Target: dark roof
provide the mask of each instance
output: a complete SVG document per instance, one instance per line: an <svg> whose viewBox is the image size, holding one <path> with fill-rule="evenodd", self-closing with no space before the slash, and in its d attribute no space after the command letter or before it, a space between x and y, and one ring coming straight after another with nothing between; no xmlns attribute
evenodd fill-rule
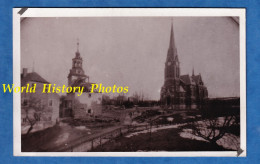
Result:
<svg viewBox="0 0 260 164"><path fill-rule="evenodd" d="M21 86L23 86L27 84L28 82L32 81L32 82L47 83L49 84L49 82L47 81L38 74L36 72L32 72L31 73L27 73L27 74L24 78L22 73L21 75Z"/></svg>
<svg viewBox="0 0 260 164"><path fill-rule="evenodd" d="M195 84L193 79L187 74L188 75L181 75L180 78L186 85L193 84Z"/></svg>
<svg viewBox="0 0 260 164"><path fill-rule="evenodd" d="M74 81L71 85L73 87L83 87L81 86L87 87L91 87L91 84L93 83L85 82L85 79L78 78L78 79Z"/></svg>
<svg viewBox="0 0 260 164"><path fill-rule="evenodd" d="M201 80L201 75L197 75L192 77L196 84L200 84L199 83Z"/></svg>
<svg viewBox="0 0 260 164"><path fill-rule="evenodd" d="M180 78L185 84L190 84L191 83L189 75L181 75Z"/></svg>
<svg viewBox="0 0 260 164"><path fill-rule="evenodd" d="M87 82L86 83L84 79L82 79L79 78L73 82L74 83L70 85L73 87L84 87L84 92L90 92L92 85L92 84L96 84L95 83Z"/></svg>
<svg viewBox="0 0 260 164"><path fill-rule="evenodd" d="M83 87L90 88L93 86L90 84L94 84L96 83L83 82L81 83L74 83L70 86L75 87Z"/></svg>

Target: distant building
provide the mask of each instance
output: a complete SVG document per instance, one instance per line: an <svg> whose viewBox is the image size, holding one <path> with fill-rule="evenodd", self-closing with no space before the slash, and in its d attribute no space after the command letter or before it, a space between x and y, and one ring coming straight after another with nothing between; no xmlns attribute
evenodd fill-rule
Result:
<svg viewBox="0 0 260 164"><path fill-rule="evenodd" d="M74 87L84 87L84 91L81 96L77 96L77 93L69 93L61 99L60 116L61 117L72 117L76 119L83 119L96 116L101 115L102 111L102 93L99 93L95 91L95 93L90 93L91 88L91 84L95 84L89 82L89 76L86 75L82 67L83 61L78 48L74 57L72 60L72 67L70 70L68 77L68 85ZM79 43L77 43L77 45L79 48Z"/></svg>
<svg viewBox="0 0 260 164"><path fill-rule="evenodd" d="M50 126L54 125L59 118L59 109L60 99L58 94L54 93L42 93L43 89L43 84L49 84L49 82L47 81L38 74L35 72L28 73L26 68L24 68L22 73L21 76L21 86L24 86L29 84L30 87L36 84L36 88L35 93L27 93L25 92L21 93L21 117L22 129L22 133L26 133L30 126L29 121L28 119L37 121L35 125L34 126L33 131L41 130Z"/></svg>
<svg viewBox="0 0 260 164"><path fill-rule="evenodd" d="M164 84L161 89L160 102L161 100L162 105L165 105L170 106L175 109L194 109L200 107L208 96L208 94L207 87L205 86L201 75L195 75L193 70L192 76L188 75L180 75L180 63L178 58L177 49L175 45L173 26L171 26L170 44L169 47L165 64Z"/></svg>

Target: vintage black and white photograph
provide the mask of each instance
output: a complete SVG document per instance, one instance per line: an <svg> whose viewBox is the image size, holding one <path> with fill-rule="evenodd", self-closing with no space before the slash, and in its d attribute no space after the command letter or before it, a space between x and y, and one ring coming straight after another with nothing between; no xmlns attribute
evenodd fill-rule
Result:
<svg viewBox="0 0 260 164"><path fill-rule="evenodd" d="M126 9L111 10L107 9L99 9L97 15L68 16L69 12L64 15L42 16L28 16L38 10L29 8L18 20L17 46L18 45L16 64L16 78L21 88L21 93L16 93L17 97L14 119L14 147L21 153L43 153L47 152L64 153L81 152L99 155L100 152L115 153L121 152L130 153L154 153L154 157L164 153L185 152L184 156L189 156L189 152L201 152L201 156L206 156L207 152L219 152L224 156L236 156L237 152L245 152L245 115L246 111L245 100L245 47L244 38L245 25L244 10L228 11L208 12L198 15L179 9L177 13L157 12L161 9L149 9L156 12L139 12L136 16L134 10ZM109 10L111 15L99 12L103 10ZM128 11L129 15L120 12L120 10ZM55 9L58 11L67 9Z"/></svg>

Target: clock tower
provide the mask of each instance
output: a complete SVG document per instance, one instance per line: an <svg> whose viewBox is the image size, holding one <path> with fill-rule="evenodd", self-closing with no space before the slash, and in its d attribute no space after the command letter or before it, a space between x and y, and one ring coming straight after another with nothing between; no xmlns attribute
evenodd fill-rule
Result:
<svg viewBox="0 0 260 164"><path fill-rule="evenodd" d="M79 40L77 43L77 50L75 54L75 56L72 60L72 69L71 67L70 72L68 76L68 85L70 86L77 80L82 80L80 81L85 82L86 79L89 80L89 77L86 75L85 74L84 69L83 71L82 65L83 61L81 55L80 57L79 46Z"/></svg>
<svg viewBox="0 0 260 164"><path fill-rule="evenodd" d="M161 89L161 101L163 98L165 104L170 105L177 103L178 99L178 93L180 90L180 65L178 57L177 50L175 44L174 36L173 25L171 25L170 43L169 46L166 60L165 64L164 77L164 84L162 88Z"/></svg>

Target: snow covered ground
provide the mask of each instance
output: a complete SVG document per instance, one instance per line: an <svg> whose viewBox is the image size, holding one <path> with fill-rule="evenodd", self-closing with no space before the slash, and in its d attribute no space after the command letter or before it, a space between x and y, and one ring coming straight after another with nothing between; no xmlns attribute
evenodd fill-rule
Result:
<svg viewBox="0 0 260 164"><path fill-rule="evenodd" d="M158 130L162 130L167 129L176 128L186 125L186 123L182 124L171 125L158 127L152 127L151 132L157 132ZM137 132L131 133L125 136L125 137L129 138L133 136L141 134L148 133L150 132L150 128L149 128L146 130L139 131Z"/></svg>
<svg viewBox="0 0 260 164"><path fill-rule="evenodd" d="M225 122L228 122L224 120L226 119L227 121L228 119L224 117L218 117L218 118L214 120L214 122L211 121L213 120L207 120L199 121L195 122L196 127L199 129L201 129L201 133L205 135L206 136L212 133L210 133L212 129L211 129L207 127L213 126L218 127L222 127ZM225 135L217 141L217 144L227 149L237 150L239 149L240 141L240 137L229 133L225 133ZM198 140L207 142L209 142L201 137L197 136L192 133L192 129L183 129L183 131L179 133L181 137L190 139L194 140ZM216 136L221 132L217 129L218 128L214 129L214 135ZM234 123L235 119L231 119L230 123ZM212 135L211 137L213 137Z"/></svg>
<svg viewBox="0 0 260 164"><path fill-rule="evenodd" d="M217 141L217 144L227 149L238 150L240 143L240 137L229 133L226 133L222 138ZM163 126L159 127L152 127L152 129L150 129L150 126L148 129L136 132L131 133L125 136L127 138L141 134L157 132L159 130L169 129L174 128L178 128L188 124L186 123L182 123L184 124L179 124ZM210 142L200 137L193 134L192 133L192 129L191 129L185 128L187 129L183 129L182 132L179 133L180 137L181 137L193 140L197 140L206 142ZM223 117L219 117L217 121L217 124L223 124L224 120L224 118ZM199 124L206 127L207 125L208 124L204 121L197 121L196 124ZM218 133L217 130L216 133Z"/></svg>
<svg viewBox="0 0 260 164"><path fill-rule="evenodd" d="M234 135L229 133L226 133L222 138L217 141L217 143L218 145L223 147L227 149L237 150L239 149L240 141L240 137ZM190 139L195 140L203 141L208 142L208 141L198 136L192 134L192 129L183 129L183 131L178 134L181 136L181 137Z"/></svg>

